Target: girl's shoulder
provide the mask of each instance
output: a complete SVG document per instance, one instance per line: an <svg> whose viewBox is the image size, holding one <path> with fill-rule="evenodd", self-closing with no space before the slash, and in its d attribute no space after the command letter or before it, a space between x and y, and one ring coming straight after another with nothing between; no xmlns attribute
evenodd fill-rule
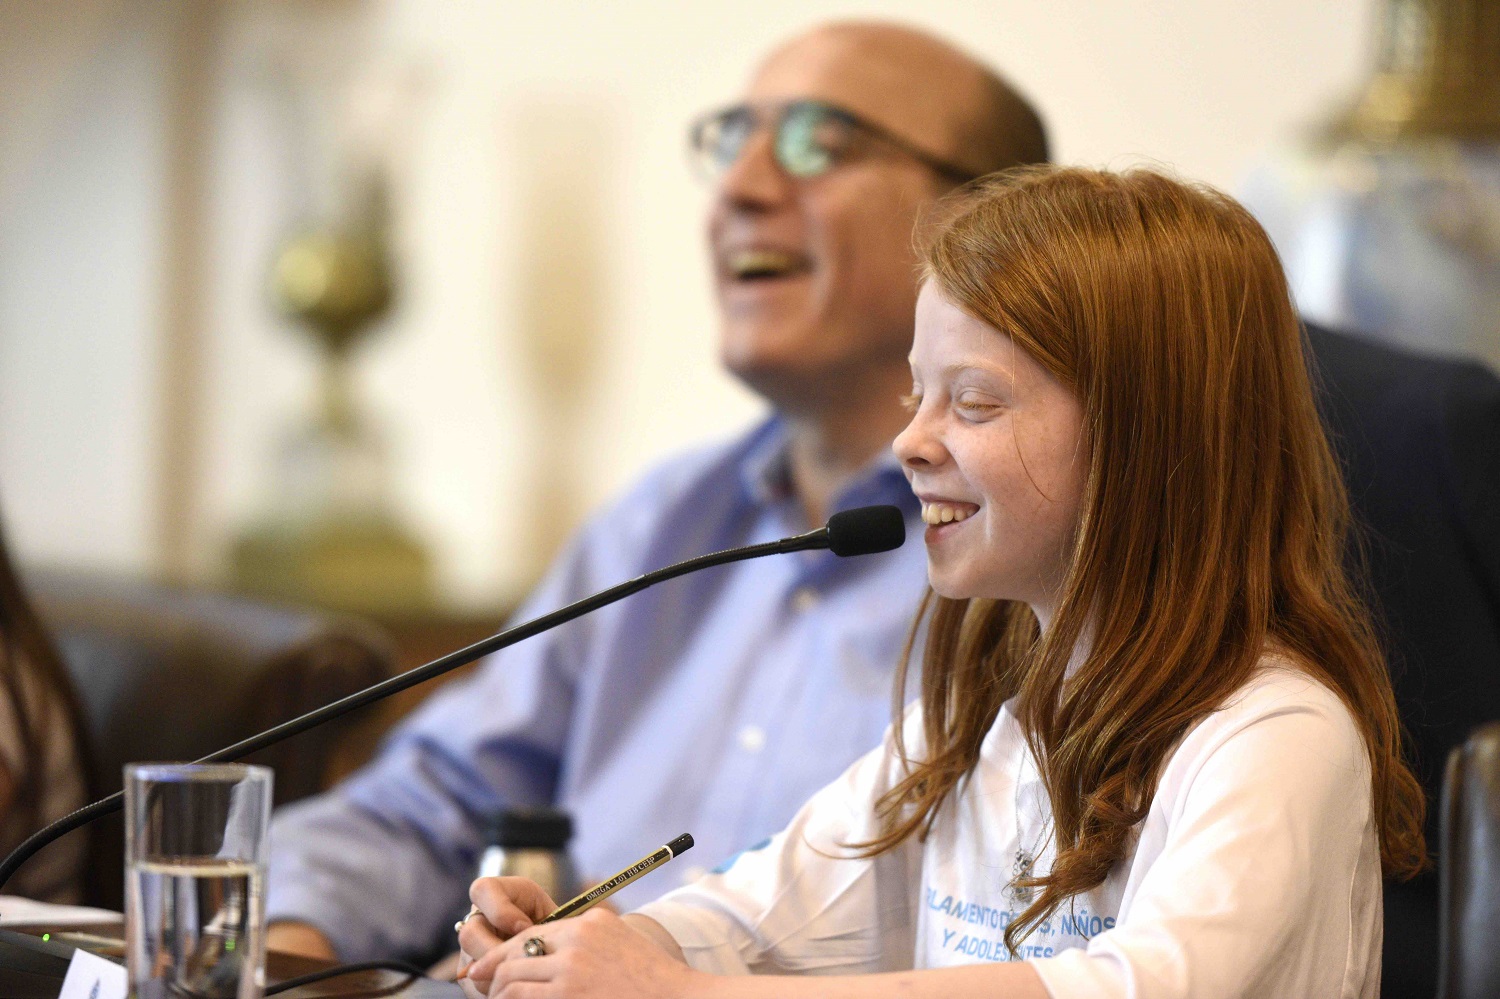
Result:
<svg viewBox="0 0 1500 999"><path fill-rule="evenodd" d="M1291 658L1274 652L1265 654L1248 680L1221 705L1188 728L1169 760L1164 778L1187 779L1204 761L1238 745L1271 742L1301 754L1304 759L1344 770L1361 770L1369 765L1361 732L1344 699Z"/></svg>
<svg viewBox="0 0 1500 999"><path fill-rule="evenodd" d="M1351 731L1355 731L1353 719L1344 701L1331 689L1290 656L1279 652L1266 652L1247 681L1214 712L1205 718L1203 724L1225 726L1250 723L1254 720L1288 712L1305 713L1347 723Z"/></svg>

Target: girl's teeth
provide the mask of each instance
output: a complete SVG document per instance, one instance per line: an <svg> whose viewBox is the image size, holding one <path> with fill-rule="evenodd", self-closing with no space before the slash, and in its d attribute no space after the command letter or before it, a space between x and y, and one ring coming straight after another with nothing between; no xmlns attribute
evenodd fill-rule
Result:
<svg viewBox="0 0 1500 999"><path fill-rule="evenodd" d="M927 503L922 506L922 517L925 523L936 526L942 524L958 522L968 519L976 510L947 503Z"/></svg>

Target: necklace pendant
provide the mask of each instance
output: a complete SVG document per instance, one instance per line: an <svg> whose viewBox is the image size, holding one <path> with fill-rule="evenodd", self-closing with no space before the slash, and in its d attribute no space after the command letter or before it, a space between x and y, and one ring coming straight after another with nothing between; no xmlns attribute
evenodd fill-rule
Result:
<svg viewBox="0 0 1500 999"><path fill-rule="evenodd" d="M1013 880L1010 886L1011 895L1018 903L1029 904L1035 896L1036 888L1029 886L1022 887L1015 884L1015 880L1030 876L1036 859L1029 853L1023 849L1017 849L1013 865Z"/></svg>

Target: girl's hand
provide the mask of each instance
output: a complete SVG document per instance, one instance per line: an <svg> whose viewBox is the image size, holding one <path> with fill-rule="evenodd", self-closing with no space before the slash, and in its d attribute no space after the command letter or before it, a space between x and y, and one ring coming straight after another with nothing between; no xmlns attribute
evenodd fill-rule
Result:
<svg viewBox="0 0 1500 999"><path fill-rule="evenodd" d="M469 968L469 979L476 988L487 988L490 999L557 997L571 999L677 999L688 994L696 973L618 915L596 909L574 918L561 920L515 936L479 957ZM524 949L533 939L542 941L542 955L530 957Z"/></svg>
<svg viewBox="0 0 1500 999"><path fill-rule="evenodd" d="M519 877L485 877L472 882L469 897L478 911L465 919L458 933L460 949L458 972L461 979L465 979L464 990L472 999L476 994L481 995L489 988L488 976L470 986L467 980L472 971L474 962L491 952L556 909L556 903L535 882Z"/></svg>

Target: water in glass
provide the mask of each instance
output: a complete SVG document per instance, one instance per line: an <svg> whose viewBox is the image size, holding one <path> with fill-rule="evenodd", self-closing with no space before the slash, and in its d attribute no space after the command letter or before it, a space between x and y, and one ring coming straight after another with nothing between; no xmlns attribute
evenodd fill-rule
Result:
<svg viewBox="0 0 1500 999"><path fill-rule="evenodd" d="M261 929L264 885L255 864L212 857L133 861L127 873L127 914L139 931L131 935L131 966L137 969L134 997L147 999L259 999L264 988Z"/></svg>

